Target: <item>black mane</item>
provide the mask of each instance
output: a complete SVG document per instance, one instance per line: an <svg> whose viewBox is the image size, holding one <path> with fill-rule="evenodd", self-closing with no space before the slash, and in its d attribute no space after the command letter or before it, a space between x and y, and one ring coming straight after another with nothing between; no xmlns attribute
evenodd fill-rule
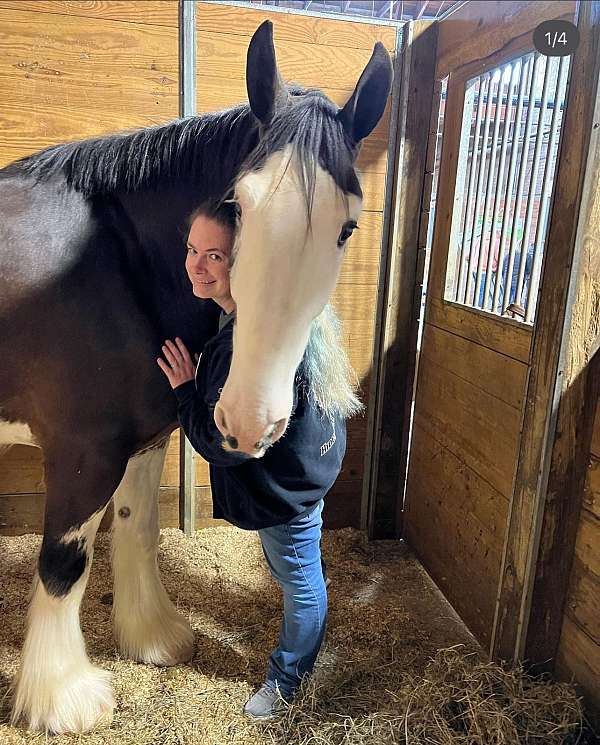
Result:
<svg viewBox="0 0 600 745"><path fill-rule="evenodd" d="M212 197L220 198L226 195L239 173L259 168L269 156L291 144L310 215L314 191L316 168L318 164L329 172L344 193L362 194L352 165L356 154L337 116L338 109L321 91L289 86L290 98L287 104L275 117L269 128L259 134L259 125L248 104L242 104L227 110L188 118L130 133L112 135L54 146L19 160L4 171L17 169L43 181L61 173L71 187L87 196L109 194L118 190L133 191L179 181L209 185Z"/></svg>

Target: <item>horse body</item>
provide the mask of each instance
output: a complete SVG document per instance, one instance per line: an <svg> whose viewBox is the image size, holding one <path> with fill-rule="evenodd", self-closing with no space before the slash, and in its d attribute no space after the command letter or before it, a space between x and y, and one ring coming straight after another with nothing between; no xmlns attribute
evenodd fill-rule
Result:
<svg viewBox="0 0 600 745"><path fill-rule="evenodd" d="M158 520L157 495L168 435L176 425L176 401L156 362L163 340L179 335L190 349L198 352L216 329L218 307L193 297L184 266L187 217L200 202L227 197L233 187L242 211L232 288L239 310L231 373L217 421L224 435L235 435L241 449L259 456L256 440L281 436L291 407L291 384L314 316L323 308L334 286L350 224L354 225L360 209L360 190L353 167L357 143L376 125L387 99L391 75L388 54L380 47L367 67L348 106L339 111L321 93L297 91L294 100L278 78L269 23L255 33L248 56L249 105L136 133L58 146L0 170L0 444L27 442L43 448L47 491L44 534L28 618L28 626L15 693L13 720L26 716L30 727L55 732L87 730L112 713L114 705L108 674L90 664L77 618L92 560L94 536L111 498L114 502L113 557L115 634L123 655L145 662L168 666L190 658L194 641L188 622L178 615L161 583L157 568ZM295 133L310 135L297 151ZM265 309L276 321L265 331ZM270 294L268 284L278 277L281 285ZM300 122L314 116L313 132ZM364 88L372 99L367 107Z"/></svg>

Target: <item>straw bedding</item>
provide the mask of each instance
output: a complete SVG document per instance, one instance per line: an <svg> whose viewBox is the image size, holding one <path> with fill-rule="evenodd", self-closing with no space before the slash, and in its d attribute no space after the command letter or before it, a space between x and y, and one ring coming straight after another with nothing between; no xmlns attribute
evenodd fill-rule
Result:
<svg viewBox="0 0 600 745"><path fill-rule="evenodd" d="M402 745L498 745L582 743L580 704L571 686L532 681L520 673L484 662L478 646L402 543L367 544L361 534L352 530L325 532L323 544L331 578L328 634L314 677L280 722L255 724L239 714L243 703L262 680L269 651L276 641L281 611L278 589L268 576L256 534L220 527L200 531L190 539L175 530L163 530L159 556L165 586L181 611L189 617L196 635L196 653L191 663L166 670L121 660L112 642L109 549L108 535L98 537L93 570L81 613L83 630L92 662L112 671L118 708L112 724L84 736L68 735L51 738L53 745L84 743L88 745L375 745L391 743ZM0 744L5 745L43 743L47 736L9 727L9 683L17 668L24 631L27 597L40 540L38 536L0 537L0 558L3 574L0 595Z"/></svg>

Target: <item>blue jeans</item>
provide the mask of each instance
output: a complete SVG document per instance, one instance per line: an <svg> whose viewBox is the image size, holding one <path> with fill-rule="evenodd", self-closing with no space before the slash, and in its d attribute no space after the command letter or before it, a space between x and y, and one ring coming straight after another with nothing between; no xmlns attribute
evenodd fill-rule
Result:
<svg viewBox="0 0 600 745"><path fill-rule="evenodd" d="M308 515L286 524L258 530L264 553L272 575L282 588L284 603L284 614L278 645L270 657L267 676L267 682L278 686L284 697L292 697L302 681L312 670L325 633L327 612L327 595L323 573L320 548L323 502L321 501Z"/></svg>

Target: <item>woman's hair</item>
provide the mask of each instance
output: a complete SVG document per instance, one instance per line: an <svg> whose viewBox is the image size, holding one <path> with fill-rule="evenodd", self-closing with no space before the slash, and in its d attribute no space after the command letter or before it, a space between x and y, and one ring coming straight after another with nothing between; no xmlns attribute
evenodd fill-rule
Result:
<svg viewBox="0 0 600 745"><path fill-rule="evenodd" d="M223 227L230 230L234 235L236 230L236 211L235 204L231 202L214 201L216 202L205 202L196 207L190 215L188 219L188 231L192 224L197 217L201 216L213 220Z"/></svg>
<svg viewBox="0 0 600 745"><path fill-rule="evenodd" d="M311 324L308 344L300 368L301 372L306 381L308 397L313 399L324 415L332 419L335 415L346 419L362 411L364 407L356 395L359 388L357 375L352 367L343 344L341 324L332 306L327 304L322 312Z"/></svg>

